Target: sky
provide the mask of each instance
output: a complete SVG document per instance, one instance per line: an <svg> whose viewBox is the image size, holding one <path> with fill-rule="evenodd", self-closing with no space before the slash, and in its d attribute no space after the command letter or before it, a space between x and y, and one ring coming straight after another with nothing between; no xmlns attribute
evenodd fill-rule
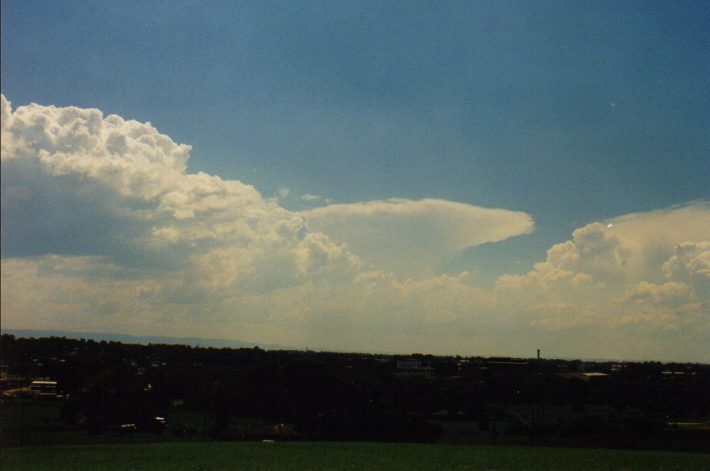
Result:
<svg viewBox="0 0 710 471"><path fill-rule="evenodd" d="M2 115L2 328L223 338L322 350L441 354L533 356L538 348L549 357L709 361L710 355L710 10L704 1L315 1L254 2L132 1L58 2L2 0L1 63Z"/></svg>

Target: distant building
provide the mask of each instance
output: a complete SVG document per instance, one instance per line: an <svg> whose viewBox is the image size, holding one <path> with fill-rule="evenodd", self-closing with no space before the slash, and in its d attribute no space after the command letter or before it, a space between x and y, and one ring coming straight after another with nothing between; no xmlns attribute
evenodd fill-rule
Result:
<svg viewBox="0 0 710 471"><path fill-rule="evenodd" d="M421 360L417 359L406 359L402 360L397 360L397 369L402 370L407 370L418 369L422 368Z"/></svg>
<svg viewBox="0 0 710 471"><path fill-rule="evenodd" d="M34 380L30 385L29 389L31 394L36 397L47 398L52 398L56 397L56 392L57 382L49 380Z"/></svg>
<svg viewBox="0 0 710 471"><path fill-rule="evenodd" d="M397 375L408 375L429 376L433 374L433 368L429 367L422 366L421 360L417 359L406 359L402 360L397 360Z"/></svg>
<svg viewBox="0 0 710 471"><path fill-rule="evenodd" d="M564 373L558 373L558 375L567 379L577 379L585 382L589 382L591 380L595 381L601 379L607 378L610 374L599 372L566 372Z"/></svg>

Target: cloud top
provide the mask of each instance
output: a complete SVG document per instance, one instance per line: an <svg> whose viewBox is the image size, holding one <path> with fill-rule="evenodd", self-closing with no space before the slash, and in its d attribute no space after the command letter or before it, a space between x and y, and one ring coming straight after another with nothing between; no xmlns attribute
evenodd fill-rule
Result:
<svg viewBox="0 0 710 471"><path fill-rule="evenodd" d="M467 248L489 242L498 242L514 236L530 233L534 228L532 217L525 213L500 209L492 209L438 199L409 200L405 199L391 199L350 204L335 204L313 209L300 213L305 219L309 229L325 233L338 243L345 243L372 265L405 276L429 275L436 271L437 265L449 257Z"/></svg>

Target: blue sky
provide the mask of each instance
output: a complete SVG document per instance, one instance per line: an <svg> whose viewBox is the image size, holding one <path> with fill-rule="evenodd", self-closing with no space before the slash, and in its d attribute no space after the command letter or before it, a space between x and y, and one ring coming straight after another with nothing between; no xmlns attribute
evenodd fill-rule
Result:
<svg viewBox="0 0 710 471"><path fill-rule="evenodd" d="M427 2L43 2L2 0L2 92L14 109L31 103L91 109L152 125L175 143L192 145L184 175L204 174L253 186L264 203L308 221L306 229L326 236L332 244L345 244L362 263L361 273L393 274L400 283L471 273L466 286L488 301L507 276L526 276L554 245L576 240L572 231L635 214L656 232L648 214L700 211L684 232L698 234L697 238L668 237L654 275L634 275L620 296L627 296L643 282L661 286L682 281L659 275L678 245L710 240L706 202L710 197L710 53L710 12L705 2L557 2L553 1ZM23 205L3 204L3 263L17 263L31 256L105 256L106 244L124 254L120 263L174 259L171 249L151 253L137 242L142 230L99 208L39 230L29 215L56 214L61 200L66 208L83 207L80 196L62 193ZM257 329L241 333L268 343L289 342L286 326L281 334ZM415 333L398 348L436 349L436 341ZM309 332L293 340L331 347L318 327L300 327ZM706 316L708 307L702 290L690 285L689 300ZM9 167L3 180L4 192L29 175ZM545 335L527 330L536 321L528 319L512 330L534 342ZM18 312L14 327L45 326L46 322L24 320ZM301 293L292 295L312 312L320 310ZM502 219L474 208L498 208ZM357 332L352 312L341 320ZM502 307L478 306L471 310L498 312ZM119 330L122 324L98 323L96 327ZM639 346L639 351L622 354L644 356L651 347ZM225 309L216 305L207 310L219 317ZM579 319L585 309L569 307ZM353 347L364 345L353 332ZM216 333L213 327L201 327L206 335Z"/></svg>

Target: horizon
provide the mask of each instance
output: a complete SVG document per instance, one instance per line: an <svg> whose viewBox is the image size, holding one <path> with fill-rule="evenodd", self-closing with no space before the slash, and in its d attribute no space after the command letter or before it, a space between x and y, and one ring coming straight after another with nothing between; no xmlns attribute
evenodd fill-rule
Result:
<svg viewBox="0 0 710 471"><path fill-rule="evenodd" d="M702 1L624 3L571 1L446 3L438 5L378 2L194 3L184 1L63 3L2 0L2 182L1 305L3 328L107 332L120 335L250 339L260 344L297 345L328 351L425 351L435 355L520 356L539 348L557 358L652 358L658 361L698 362L710 359L710 87L710 57L702 46L710 42L710 11Z"/></svg>
<svg viewBox="0 0 710 471"><path fill-rule="evenodd" d="M330 350L314 350L306 346L267 345L235 339L204 338L196 337L143 336L101 332L75 332L56 330L10 329L0 328L0 335L12 335L16 338L31 339L62 338L70 340L86 340L116 342L128 345L149 345L188 346L192 348L239 349L245 349L258 348L265 351L285 351L351 355L388 356L396 357L427 356L444 358L451 357L492 359L499 358L533 360L538 358L536 350L532 356L515 356L484 354L461 355L457 354L447 355L441 355L425 352L401 352ZM708 362L696 361L665 361L652 358L620 358L600 357L596 358L576 357L546 357L541 350L539 359L549 361L569 361L615 363L652 363L671 364L676 363L687 364L710 365Z"/></svg>

